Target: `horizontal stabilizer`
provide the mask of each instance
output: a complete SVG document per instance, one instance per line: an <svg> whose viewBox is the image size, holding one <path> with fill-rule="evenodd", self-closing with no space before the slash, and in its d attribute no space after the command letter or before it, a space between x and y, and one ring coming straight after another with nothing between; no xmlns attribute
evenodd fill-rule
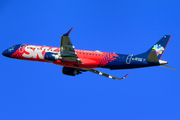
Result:
<svg viewBox="0 0 180 120"><path fill-rule="evenodd" d="M164 65L160 65L160 66L165 67L170 69L177 70L177 69Z"/></svg>
<svg viewBox="0 0 180 120"><path fill-rule="evenodd" d="M148 56L146 61L149 62L157 62L158 64L159 61L155 50L151 50L150 54Z"/></svg>

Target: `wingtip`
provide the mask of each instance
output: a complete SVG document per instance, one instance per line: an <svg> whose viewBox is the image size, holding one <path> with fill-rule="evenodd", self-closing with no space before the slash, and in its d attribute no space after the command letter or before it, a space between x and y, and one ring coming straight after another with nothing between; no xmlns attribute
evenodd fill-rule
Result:
<svg viewBox="0 0 180 120"><path fill-rule="evenodd" d="M72 27L68 32L63 35L65 36L69 36L69 35L74 27Z"/></svg>
<svg viewBox="0 0 180 120"><path fill-rule="evenodd" d="M129 72L128 74L126 74L123 78L123 80L130 74Z"/></svg>
<svg viewBox="0 0 180 120"><path fill-rule="evenodd" d="M69 34L68 35L70 34L74 27L73 27L69 30Z"/></svg>

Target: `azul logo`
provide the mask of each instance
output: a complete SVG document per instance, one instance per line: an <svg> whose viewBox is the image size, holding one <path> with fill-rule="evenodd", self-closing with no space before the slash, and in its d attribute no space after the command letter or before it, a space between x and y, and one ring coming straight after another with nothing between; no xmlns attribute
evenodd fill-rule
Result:
<svg viewBox="0 0 180 120"><path fill-rule="evenodd" d="M157 56L161 54L162 54L163 50L164 52L164 47L162 47L160 43L159 45L157 44L155 45L154 45L152 49L154 49L156 52Z"/></svg>

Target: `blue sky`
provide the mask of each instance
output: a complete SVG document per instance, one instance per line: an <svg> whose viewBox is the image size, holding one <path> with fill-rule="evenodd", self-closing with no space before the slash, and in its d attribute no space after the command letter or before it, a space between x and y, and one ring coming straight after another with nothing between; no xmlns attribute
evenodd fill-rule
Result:
<svg viewBox="0 0 180 120"><path fill-rule="evenodd" d="M168 65L177 69L177 71L160 67L154 67L129 70L116 70L112 71L105 69L97 69L118 77L122 77L130 71L130 75L123 81L112 80L92 73L86 72L80 75L73 77L67 76L62 74L62 67L53 64L12 59L0 55L1 62L0 63L1 68L0 73L0 120L40 120L38 119L48 120L52 119L69 120L75 119L82 120L97 120L101 119L106 120L149 120L170 119L179 120L180 106L180 79L179 72L180 68L179 61L180 57L178 48L180 44L179 40L180 20L180 10L179 6L180 2L177 0L154 0L150 1L142 0L135 1L129 0L122 1L118 0L106 1L108 0L88 0L84 1L78 0L77 1L69 0L63 1L59 0L45 1L41 0L37 1L33 0L29 1L17 0L12 1L8 0L0 1L0 37L1 41L0 48L1 53L7 48L16 44L26 44L43 45L59 47L61 35L65 33L72 27L74 28L70 35L71 41L77 49L94 50L98 50L106 52L113 52L125 54L138 54L144 52L165 35L173 35L161 60L166 60L170 63Z"/></svg>

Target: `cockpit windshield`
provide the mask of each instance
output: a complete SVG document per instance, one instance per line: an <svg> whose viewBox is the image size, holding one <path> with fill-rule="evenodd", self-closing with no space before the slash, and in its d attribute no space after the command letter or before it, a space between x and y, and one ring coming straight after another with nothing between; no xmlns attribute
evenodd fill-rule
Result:
<svg viewBox="0 0 180 120"><path fill-rule="evenodd" d="M13 49L17 46L15 45L11 47L7 50L10 51L15 50Z"/></svg>

